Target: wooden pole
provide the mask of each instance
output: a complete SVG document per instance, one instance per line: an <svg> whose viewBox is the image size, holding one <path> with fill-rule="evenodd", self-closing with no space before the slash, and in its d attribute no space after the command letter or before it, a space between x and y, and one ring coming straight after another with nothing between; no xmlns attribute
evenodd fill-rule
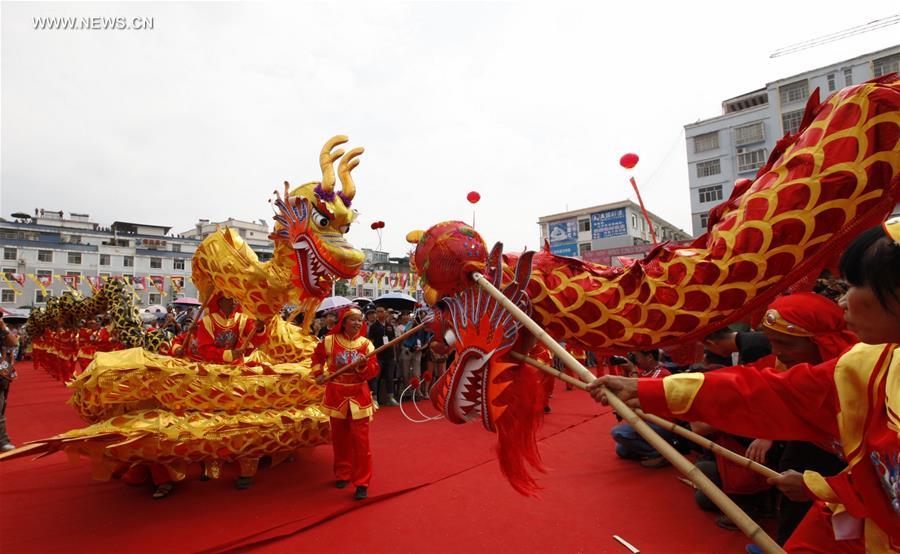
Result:
<svg viewBox="0 0 900 554"><path fill-rule="evenodd" d="M768 554L784 554L783 549L702 472L661 437L628 406L615 395L603 387L601 388L609 403L618 414L658 452L691 481L755 544ZM477 284L503 306L521 323L556 355L585 382L591 382L596 378L524 312L488 281L482 274L475 272L471 276Z"/></svg>
<svg viewBox="0 0 900 554"><path fill-rule="evenodd" d="M642 419L666 429L715 453L742 467L746 468L768 478L779 477L779 473L766 466L721 446L707 438L665 419L655 415L646 413L636 408L635 413ZM582 390L586 390L586 384L547 365L535 359L516 352L511 352L510 356L515 359L523 361L556 377L573 386Z"/></svg>
<svg viewBox="0 0 900 554"><path fill-rule="evenodd" d="M422 329L432 320L429 319L412 328L385 344L377 348L363 358L342 367L327 376L323 378L323 383L327 382L346 372L350 369L357 366L364 360L366 360L395 345L400 341L408 337Z"/></svg>

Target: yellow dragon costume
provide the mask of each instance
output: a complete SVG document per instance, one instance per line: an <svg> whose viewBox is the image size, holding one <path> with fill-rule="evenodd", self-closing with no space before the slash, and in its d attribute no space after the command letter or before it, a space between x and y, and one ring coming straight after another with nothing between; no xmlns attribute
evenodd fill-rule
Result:
<svg viewBox="0 0 900 554"><path fill-rule="evenodd" d="M300 447L317 445L329 442L328 418L319 410L324 390L310 376L310 357L317 341L306 330L287 323L279 315L284 304L297 305L309 322L321 300L331 293L333 279L354 277L365 258L343 238L356 216L350 206L356 190L351 174L363 149L355 148L346 153L338 147L349 139L339 135L326 142L319 157L323 181L307 183L292 190L286 181L283 196L275 192L274 257L264 264L234 230L222 229L205 239L194 254L192 278L204 303L219 292L240 302L244 313L266 323L266 341L239 365L205 364L162 355L140 347L114 352L98 353L86 371L68 384L74 391L70 402L89 426L23 446L0 459L63 450L72 457L89 456L95 479L106 479L127 464L154 462L164 466L174 480L184 479L188 464L202 461L208 476L217 478L222 462L239 463L242 475L254 475L259 459L269 456L275 465ZM335 190L336 178L334 164L339 160L340 190Z"/></svg>

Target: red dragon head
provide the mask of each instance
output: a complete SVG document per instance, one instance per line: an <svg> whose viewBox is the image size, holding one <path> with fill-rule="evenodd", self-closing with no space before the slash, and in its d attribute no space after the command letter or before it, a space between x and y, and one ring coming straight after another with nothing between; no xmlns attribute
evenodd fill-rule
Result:
<svg viewBox="0 0 900 554"><path fill-rule="evenodd" d="M541 470L540 458L536 447L535 432L541 421L543 400L534 370L505 356L518 342L531 335L520 333L521 324L495 299L473 282L470 277L472 271L480 271L515 304L528 313L531 307L525 291L530 278L532 253L524 253L519 257L514 271L504 270L501 244L496 245L489 255L480 236L470 227L460 222L444 222L426 231L409 233L407 239L417 242L414 265L425 283L427 298L443 297L435 304L441 313L438 330L457 351L453 364L431 390L432 402L451 423L464 423L480 417L485 428L498 434L498 453L501 469L515 489L524 494L531 494L538 488L527 470L527 465Z"/></svg>
<svg viewBox="0 0 900 554"><path fill-rule="evenodd" d="M322 149L320 159L323 181L307 183L291 191L289 183L285 182L285 192L283 197L276 192L275 206L278 211L275 217L276 225L271 237L277 243L281 241L292 249L295 262L292 266L292 281L308 295L321 298L330 295L334 278L349 278L357 274L364 261L364 254L350 245L344 238L356 216L356 212L350 208L356 189L350 173L359 163L358 156L363 153L363 148L354 148L344 155L344 151L335 147L348 141L348 137L339 135L329 140ZM342 186L341 191L335 192L335 176L333 163L342 157L338 172Z"/></svg>

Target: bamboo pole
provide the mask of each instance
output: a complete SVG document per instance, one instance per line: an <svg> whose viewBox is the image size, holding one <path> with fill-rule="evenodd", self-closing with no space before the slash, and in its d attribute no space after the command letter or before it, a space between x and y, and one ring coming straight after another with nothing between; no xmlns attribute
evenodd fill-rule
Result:
<svg viewBox="0 0 900 554"><path fill-rule="evenodd" d="M708 438L691 431L670 421L655 415L646 413L636 408L635 413L642 419L659 426L715 453L742 467L746 468L768 478L779 477L779 473L766 466L719 445ZM586 390L586 384L547 365L535 359L517 352L511 352L510 356L515 359L523 361L568 383L582 390Z"/></svg>
<svg viewBox="0 0 900 554"><path fill-rule="evenodd" d="M342 367L322 379L324 384L349 370L357 366L364 361L394 345L422 329L432 320L428 319L412 328L385 344L377 348L363 358Z"/></svg>
<svg viewBox="0 0 900 554"><path fill-rule="evenodd" d="M768 554L784 554L783 549L702 472L661 437L628 406L614 394L603 387L601 388L609 403L624 420L677 469L688 478L755 544ZM478 285L503 306L539 340L561 359L566 366L577 374L584 382L591 382L596 378L524 312L488 281L482 274L475 272L471 276Z"/></svg>

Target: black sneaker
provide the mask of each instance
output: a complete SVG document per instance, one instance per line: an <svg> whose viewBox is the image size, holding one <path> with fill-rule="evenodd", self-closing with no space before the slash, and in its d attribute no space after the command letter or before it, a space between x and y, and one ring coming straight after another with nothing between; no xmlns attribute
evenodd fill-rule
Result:
<svg viewBox="0 0 900 554"><path fill-rule="evenodd" d="M367 487L363 486L358 486L353 497L357 500L367 499Z"/></svg>
<svg viewBox="0 0 900 554"><path fill-rule="evenodd" d="M347 480L337 480L335 483L336 488L341 489L345 488L349 483L349 481Z"/></svg>

